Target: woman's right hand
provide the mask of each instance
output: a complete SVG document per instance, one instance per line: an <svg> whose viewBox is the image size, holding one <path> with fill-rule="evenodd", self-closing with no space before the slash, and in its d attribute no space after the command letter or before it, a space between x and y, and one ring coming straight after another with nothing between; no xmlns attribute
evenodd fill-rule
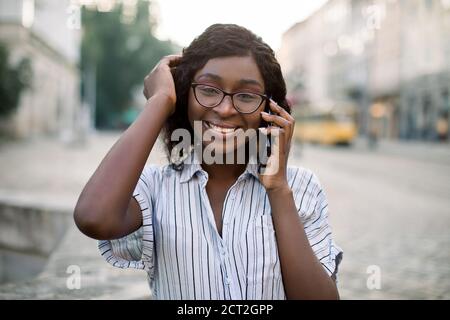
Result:
<svg viewBox="0 0 450 320"><path fill-rule="evenodd" d="M170 104L172 108L171 115L175 111L176 97L175 85L171 69L177 66L181 58L181 53L176 55L169 55L162 58L149 74L145 77L144 82L144 88L143 93L147 100L156 94L160 94L166 96L170 100Z"/></svg>

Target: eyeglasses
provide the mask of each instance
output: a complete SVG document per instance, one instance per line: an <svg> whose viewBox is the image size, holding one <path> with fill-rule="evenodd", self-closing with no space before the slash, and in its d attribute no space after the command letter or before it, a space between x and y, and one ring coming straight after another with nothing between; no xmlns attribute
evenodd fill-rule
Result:
<svg viewBox="0 0 450 320"><path fill-rule="evenodd" d="M238 112L245 114L249 114L255 112L268 97L264 95L255 93L245 92L228 93L220 89L213 86L197 83L192 83L191 86L193 89L195 97L198 103L204 107L209 108L213 108L219 105L223 100L226 96L230 96L234 107Z"/></svg>

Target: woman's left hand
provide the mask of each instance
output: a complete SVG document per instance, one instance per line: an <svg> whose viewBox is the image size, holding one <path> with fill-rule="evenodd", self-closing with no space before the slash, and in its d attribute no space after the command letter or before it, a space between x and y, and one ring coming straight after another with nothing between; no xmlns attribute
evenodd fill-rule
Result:
<svg viewBox="0 0 450 320"><path fill-rule="evenodd" d="M262 118L267 122L272 123L272 125L267 128L267 133L271 134L273 138L271 140L275 142L271 148L271 154L267 162L266 166L259 175L260 181L264 186L268 192L288 187L287 176L287 162L291 144L295 122L295 120L288 112L278 105L271 99L269 106L273 114L271 115L265 112L261 112Z"/></svg>

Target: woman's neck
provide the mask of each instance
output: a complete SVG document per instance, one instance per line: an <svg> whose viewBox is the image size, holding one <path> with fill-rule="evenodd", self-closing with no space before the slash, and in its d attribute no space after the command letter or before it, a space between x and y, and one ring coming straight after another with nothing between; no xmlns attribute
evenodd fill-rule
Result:
<svg viewBox="0 0 450 320"><path fill-rule="evenodd" d="M210 179L226 181L235 180L244 172L246 168L246 164L201 164L202 168L207 172Z"/></svg>
<svg viewBox="0 0 450 320"><path fill-rule="evenodd" d="M208 174L209 179L228 181L236 180L245 170L247 166L247 159L245 159L244 163L238 163L237 158L235 153L233 160L234 159L233 163L228 164L226 161L227 160L226 155L223 155L222 164L216 163L208 164L202 161L201 166Z"/></svg>

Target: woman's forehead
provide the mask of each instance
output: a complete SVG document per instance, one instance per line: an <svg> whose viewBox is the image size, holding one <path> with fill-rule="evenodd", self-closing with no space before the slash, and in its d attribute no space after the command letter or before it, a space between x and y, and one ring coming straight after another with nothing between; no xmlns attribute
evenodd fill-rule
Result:
<svg viewBox="0 0 450 320"><path fill-rule="evenodd" d="M194 81L202 81L200 80L212 81L220 83L236 83L244 85L248 85L259 86L262 90L264 87L264 81L260 71L253 57L249 56L240 57L236 56L230 57L222 57L210 59L204 66L204 67L197 71L194 77Z"/></svg>

